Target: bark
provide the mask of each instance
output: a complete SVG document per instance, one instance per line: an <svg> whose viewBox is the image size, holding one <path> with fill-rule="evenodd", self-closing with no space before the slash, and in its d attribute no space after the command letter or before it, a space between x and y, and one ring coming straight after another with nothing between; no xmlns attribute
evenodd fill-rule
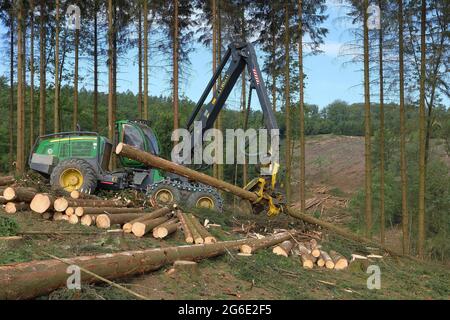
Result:
<svg viewBox="0 0 450 320"><path fill-rule="evenodd" d="M35 28L34 23L34 0L30 0L30 39L30 121L29 132L30 136L29 141L29 149L33 146L35 136L34 129L34 77L35 73L34 60L34 36L35 38L34 31Z"/></svg>
<svg viewBox="0 0 450 320"><path fill-rule="evenodd" d="M243 128L244 132L247 130L246 125L247 127L248 117L247 107L246 86L246 72L245 69L242 73L242 104L243 124ZM246 157L244 159L244 163L242 167L243 169L242 175L243 183L243 187L247 186L248 180L248 165Z"/></svg>
<svg viewBox="0 0 450 320"><path fill-rule="evenodd" d="M54 88L55 92L54 105L54 132L57 133L60 131L60 123L59 121L60 117L59 113L60 109L59 103L60 105L59 98L60 93L59 86L60 86L59 81L59 33L60 25L59 27L60 19L59 4L60 4L59 0L56 0L56 14L55 45L55 81Z"/></svg>
<svg viewBox="0 0 450 320"><path fill-rule="evenodd" d="M24 56L24 49L23 36L24 38L23 27L24 22L23 19L23 3L19 2L18 14L17 43L17 52L18 56L17 69L18 78L17 93L17 130L16 153L16 173L20 175L24 173L25 165L24 142L25 144L24 125L24 79L23 77L25 65Z"/></svg>
<svg viewBox="0 0 450 320"><path fill-rule="evenodd" d="M217 242L216 238L211 235L206 229L198 220L193 214L189 214L189 220L192 222L193 226L200 235L204 240L204 243L213 243Z"/></svg>
<svg viewBox="0 0 450 320"><path fill-rule="evenodd" d="M421 11L421 52L420 75L420 86L419 109L419 197L418 220L418 253L420 258L424 259L425 231L425 162L426 154L425 147L425 127L426 123L425 114L425 92L426 70L426 1L422 0Z"/></svg>
<svg viewBox="0 0 450 320"><path fill-rule="evenodd" d="M0 186L4 186L12 184L16 181L15 180L14 176L2 176L4 177L0 177Z"/></svg>
<svg viewBox="0 0 450 320"><path fill-rule="evenodd" d="M143 102L144 106L143 111L143 118L144 120L148 120L148 111L149 113L148 106L149 85L148 68L149 68L148 63L148 34L149 30L148 21L148 0L144 0L144 9L143 7L144 13L144 58L143 56L144 62L144 98Z"/></svg>
<svg viewBox="0 0 450 320"><path fill-rule="evenodd" d="M108 0L108 84L109 88L108 97L108 137L112 142L114 138L114 75L114 65L113 58L114 60L113 49L113 36L114 32L113 19L113 9L112 0ZM109 170L113 170L113 164L111 160Z"/></svg>
<svg viewBox="0 0 450 320"><path fill-rule="evenodd" d="M287 232L280 233L272 236L268 236L261 239L254 239L250 243L242 245L240 248L240 252L242 253L251 254L258 250L276 245L284 241L291 239L295 235L295 231L285 231Z"/></svg>
<svg viewBox="0 0 450 320"><path fill-rule="evenodd" d="M143 120L143 99L142 86L143 76L142 74L143 66L142 67L143 62L142 57L143 53L142 30L142 16L140 4L139 3L138 12L138 70L138 117ZM145 16L146 12L144 10L144 18Z"/></svg>
<svg viewBox="0 0 450 320"><path fill-rule="evenodd" d="M44 135L46 132L46 44L45 21L45 17L46 13L45 10L46 4L45 0L40 0L40 10L39 39L40 54L39 71L40 83L39 106L39 135Z"/></svg>
<svg viewBox="0 0 450 320"><path fill-rule="evenodd" d="M169 220L168 216L164 216L154 219L145 220L143 221L134 223L132 227L132 232L135 236L139 237L143 237L146 234L150 232L155 228L160 225Z"/></svg>
<svg viewBox="0 0 450 320"><path fill-rule="evenodd" d="M369 53L369 37L368 28L366 23L368 16L367 12L368 4L368 0L364 0L363 10L364 24L363 22L364 44L364 89L365 111L365 215L366 237L371 238L372 236L372 185L371 150L371 118L370 111L371 113L370 98Z"/></svg>
<svg viewBox="0 0 450 320"><path fill-rule="evenodd" d="M73 103L74 101L73 108L73 124L72 126L74 131L78 130L77 129L78 119L78 85L79 63L79 29L75 29L75 55L74 76L74 92Z"/></svg>
<svg viewBox="0 0 450 320"><path fill-rule="evenodd" d="M237 196L253 202L257 200L258 197L255 193L248 191L224 181L219 180L205 174L193 170L172 162L142 151L120 142L116 148L116 154L125 156L132 159L139 161L145 164L162 170L180 175L188 178L217 188L223 191L232 193Z"/></svg>
<svg viewBox="0 0 450 320"><path fill-rule="evenodd" d="M383 27L379 31L379 85L380 85L379 89L380 101L379 100L380 108L380 137L379 135L380 143L380 169L379 167L380 173L380 238L381 244L385 244L385 177L385 140L384 133L385 129L384 114L384 85L383 62ZM382 7L382 0L378 0L378 4L381 10Z"/></svg>
<svg viewBox="0 0 450 320"><path fill-rule="evenodd" d="M215 74L217 67L217 5L216 0L212 0L212 26L213 30L212 39L212 53L213 55L212 60L213 70L213 74ZM213 166L213 176L214 178L218 178L218 167L216 163L214 163ZM217 88L216 83L214 83L213 90L213 94L215 95ZM217 122L214 123L214 128L217 129Z"/></svg>
<svg viewBox="0 0 450 320"><path fill-rule="evenodd" d="M109 207L125 207L126 205L120 200L102 200L80 199L68 199L61 197L55 200L54 204L54 208L56 211L63 212L69 207L102 207L100 208ZM130 208L128 212L132 211L134 209Z"/></svg>
<svg viewBox="0 0 450 320"><path fill-rule="evenodd" d="M328 269L334 269L335 265L333 261L327 252L323 251L321 251L321 259L323 259L325 267Z"/></svg>
<svg viewBox="0 0 450 320"><path fill-rule="evenodd" d="M284 69L285 75L284 83L285 89L285 118L286 128L285 151L285 164L286 168L285 175L285 187L286 201L289 203L291 199L291 185L290 187L291 179L291 134L290 111L290 46L289 23L290 14L289 11L289 2L286 2L285 7L285 37L284 41L285 61L285 65Z"/></svg>
<svg viewBox="0 0 450 320"><path fill-rule="evenodd" d="M409 222L408 203L407 194L408 190L407 185L407 170L406 147L406 121L405 112L404 89L404 57L403 22L403 0L398 0L398 13L399 35L399 73L400 115L400 163L401 185L402 211L402 239L403 253L408 255L410 250L409 241Z"/></svg>
<svg viewBox="0 0 450 320"><path fill-rule="evenodd" d="M10 201L25 202L29 202L33 199L37 192L37 190L33 188L13 187L9 187L4 190L3 195L4 196L6 200Z"/></svg>
<svg viewBox="0 0 450 320"><path fill-rule="evenodd" d="M300 207L302 212L305 213L305 203L306 199L305 188L305 179L306 175L305 168L305 122L304 116L305 112L304 107L304 81L303 58L303 27L302 20L303 22L302 0L299 0L298 8L299 26L299 79L300 99L299 103L300 125L300 165L300 194Z"/></svg>
<svg viewBox="0 0 450 320"><path fill-rule="evenodd" d="M194 239L191 231L187 222L187 219L185 214L181 212L179 212L178 211L177 216L180 221L185 237L185 242L188 243L193 243L194 241Z"/></svg>
<svg viewBox="0 0 450 320"><path fill-rule="evenodd" d="M10 169L13 164L15 156L14 153L14 106L15 102L14 95L14 35L15 31L14 26L14 14L10 12L10 31L9 29L10 35L10 92L9 96L10 100L9 109L9 123L8 127L9 133L8 131L9 137L9 157L8 169Z"/></svg>
<svg viewBox="0 0 450 320"><path fill-rule="evenodd" d="M79 216L83 216L85 214L114 214L127 213L134 212L132 213L144 212L144 208L140 207L139 208L135 208L111 207L76 207L75 212L75 214Z"/></svg>
<svg viewBox="0 0 450 320"><path fill-rule="evenodd" d="M174 18L173 33L173 118L173 129L175 130L179 128L179 117L178 84L179 79L178 78L178 33L179 29L178 22L178 0L174 0L173 4L174 6L174 15L173 20Z"/></svg>
<svg viewBox="0 0 450 320"><path fill-rule="evenodd" d="M163 266L179 260L200 260L218 256L235 249L250 240L247 239L238 240L199 245L190 245L122 252L93 256L82 256L60 260L55 259L34 261L0 266L0 299L16 300L21 299L29 299L47 294L67 284L67 264L76 265L98 275L111 280L119 278L124 278L157 270ZM81 279L83 284L96 283L99 279L83 272Z"/></svg>
<svg viewBox="0 0 450 320"><path fill-rule="evenodd" d="M186 214L185 215L185 219L189 229L191 231L194 243L197 244L203 244L204 242L204 240L200 233L197 229L190 216Z"/></svg>
<svg viewBox="0 0 450 320"><path fill-rule="evenodd" d="M98 132L98 20L97 16L98 8L98 4L97 0L93 0L95 1L95 6L94 11L95 9L94 18L94 91L93 114L93 130L94 132Z"/></svg>

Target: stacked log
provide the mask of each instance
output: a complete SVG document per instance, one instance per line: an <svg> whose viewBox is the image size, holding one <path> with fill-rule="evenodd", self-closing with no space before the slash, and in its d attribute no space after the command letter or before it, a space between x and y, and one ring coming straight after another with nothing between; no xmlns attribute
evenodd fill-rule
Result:
<svg viewBox="0 0 450 320"><path fill-rule="evenodd" d="M132 231L133 224L139 222L150 219L153 219L161 217L171 212L171 211L168 207L164 207L154 211L141 216L125 223L122 228L125 233L131 233Z"/></svg>
<svg viewBox="0 0 450 320"><path fill-rule="evenodd" d="M3 191L3 195L2 199L0 203L5 205L4 209L7 214L14 214L20 211L26 211L30 208L29 204L36 194L37 190L33 188L15 187L6 187Z"/></svg>
<svg viewBox="0 0 450 320"><path fill-rule="evenodd" d="M188 224L186 215L180 211L178 211L177 214L177 216L180 222L185 238L185 242L189 244L195 243L194 242L194 238Z"/></svg>
<svg viewBox="0 0 450 320"><path fill-rule="evenodd" d="M300 261L304 269L311 269L315 266L322 268L340 270L347 268L348 264L347 259L340 254L330 250L330 254L320 248L322 247L316 243L318 242L314 239L309 242L303 243L299 243L291 250L294 252L300 257ZM280 254L281 250L280 245L273 249L273 252ZM313 254L314 250L317 250L319 254L315 253Z"/></svg>
<svg viewBox="0 0 450 320"><path fill-rule="evenodd" d="M159 226L153 229L153 237L158 239L162 239L173 233L179 229L180 225L178 218L174 218L165 222Z"/></svg>
<svg viewBox="0 0 450 320"><path fill-rule="evenodd" d="M1 176L0 179L0 186L7 186L12 184L15 183L15 178L12 176Z"/></svg>
<svg viewBox="0 0 450 320"><path fill-rule="evenodd" d="M111 199L113 200L108 200L86 199L68 199L64 197L60 197L55 200L53 204L54 210L59 212L63 212L69 207L106 207L110 208L113 207L118 208L122 208L126 206L121 200Z"/></svg>
<svg viewBox="0 0 450 320"><path fill-rule="evenodd" d="M291 232L285 232L262 238L263 239L255 239L251 242L243 245L240 248L240 252L246 254L251 254L258 250L262 248L270 247L277 244L287 240L291 239L292 237L295 233L293 230L291 234Z"/></svg>
<svg viewBox="0 0 450 320"><path fill-rule="evenodd" d="M97 227L102 229L106 229L110 228L111 225L118 224L122 225L137 218L142 217L146 214L143 213L123 213L119 214L101 214L96 217L96 221L95 222Z"/></svg>
<svg viewBox="0 0 450 320"><path fill-rule="evenodd" d="M137 208L119 207L76 207L75 212L76 215L81 217L82 216L86 214L110 214L129 213L135 213L144 212L144 208L142 207Z"/></svg>
<svg viewBox="0 0 450 320"><path fill-rule="evenodd" d="M135 236L139 237L143 237L146 234L150 232L155 228L159 226L169 220L169 217L165 216L153 219L149 219L134 223L132 227L132 232Z"/></svg>
<svg viewBox="0 0 450 320"><path fill-rule="evenodd" d="M188 218L192 224L193 228L195 228L195 229L202 238L204 243L213 243L217 242L216 238L211 235L206 229L198 220L193 214L189 214Z"/></svg>
<svg viewBox="0 0 450 320"><path fill-rule="evenodd" d="M273 249L273 253L275 253L277 255L288 257L294 245L294 244L291 240L287 240L285 241L284 241L280 244L279 245L274 247Z"/></svg>
<svg viewBox="0 0 450 320"><path fill-rule="evenodd" d="M43 193L37 193L32 200L30 204L30 208L33 212L41 214L45 213L47 211L54 211L53 209L53 205L55 201L55 199L52 195Z"/></svg>
<svg viewBox="0 0 450 320"><path fill-rule="evenodd" d="M14 214L20 211L25 211L29 210L29 204L24 202L19 203L13 202L7 202L4 209L6 213L10 214Z"/></svg>

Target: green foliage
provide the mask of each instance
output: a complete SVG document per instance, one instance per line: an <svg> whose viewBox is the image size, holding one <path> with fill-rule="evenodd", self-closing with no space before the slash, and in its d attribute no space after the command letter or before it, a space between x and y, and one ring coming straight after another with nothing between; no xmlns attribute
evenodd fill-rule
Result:
<svg viewBox="0 0 450 320"><path fill-rule="evenodd" d="M16 235L19 229L19 226L15 220L11 218L3 216L0 215L0 236L6 237L7 236L12 236Z"/></svg>

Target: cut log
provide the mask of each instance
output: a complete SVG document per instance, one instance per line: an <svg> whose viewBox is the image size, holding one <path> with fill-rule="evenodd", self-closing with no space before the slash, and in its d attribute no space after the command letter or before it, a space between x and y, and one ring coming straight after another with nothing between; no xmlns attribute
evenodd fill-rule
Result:
<svg viewBox="0 0 450 320"><path fill-rule="evenodd" d="M193 238L195 244L200 244L204 243L204 240L200 233L199 233L190 217L186 214L185 215L186 222L187 224L189 229L192 234Z"/></svg>
<svg viewBox="0 0 450 320"><path fill-rule="evenodd" d="M328 269L334 269L335 265L333 261L330 256L329 256L327 252L323 251L321 251L321 253L320 257L324 262L325 267Z"/></svg>
<svg viewBox="0 0 450 320"><path fill-rule="evenodd" d="M64 197L61 197L56 199L54 203L54 207L55 211L64 212L69 206L72 207L122 207L126 206L122 201L118 200L105 200L83 199L68 199Z"/></svg>
<svg viewBox="0 0 450 320"><path fill-rule="evenodd" d="M198 266L197 262L193 261L185 260L177 260L179 261L175 261L173 265L173 269L177 272L181 272L187 274L191 276L198 276L199 274Z"/></svg>
<svg viewBox="0 0 450 320"><path fill-rule="evenodd" d="M85 215L83 215L80 220L81 224L87 226L91 226L93 224L93 220L91 216L92 215L87 214Z"/></svg>
<svg viewBox="0 0 450 320"><path fill-rule="evenodd" d="M338 270L342 270L348 267L348 260L344 257L335 251L330 251L330 254L329 254L334 263L334 269Z"/></svg>
<svg viewBox="0 0 450 320"><path fill-rule="evenodd" d="M179 227L178 218L172 218L174 219L169 220L157 227L153 229L153 237L157 238L162 239L169 235L170 234L175 232L178 228Z"/></svg>
<svg viewBox="0 0 450 320"><path fill-rule="evenodd" d="M70 216L69 215L68 222L71 224L78 224L79 222L79 217L74 214Z"/></svg>
<svg viewBox="0 0 450 320"><path fill-rule="evenodd" d="M77 207L75 210L75 214L79 216L83 216L85 214L108 214L129 213L135 213L144 212L144 208L141 207L137 208L131 208L126 207L122 208L112 207L97 207L99 208L91 207Z"/></svg>
<svg viewBox="0 0 450 320"><path fill-rule="evenodd" d="M301 260L303 268L308 269L313 269L314 264L314 260L312 256L309 254L302 254L301 256Z"/></svg>
<svg viewBox="0 0 450 320"><path fill-rule="evenodd" d="M101 214L96 217L96 225L97 227L102 229L106 229L110 228L111 225L118 224L124 224L127 222L143 216L143 214L141 213L125 213L121 214L117 214L111 215L105 214Z"/></svg>
<svg viewBox="0 0 450 320"><path fill-rule="evenodd" d="M24 202L18 203L12 202L8 202L5 206L4 211L9 214L14 214L20 211L26 211L30 209L29 204Z"/></svg>
<svg viewBox="0 0 450 320"><path fill-rule="evenodd" d="M69 216L74 215L75 213L75 209L73 207L69 207L65 210L65 214Z"/></svg>
<svg viewBox="0 0 450 320"><path fill-rule="evenodd" d="M54 199L52 195L41 193L39 193L35 195L30 204L31 211L42 214L47 211L53 211L53 204L55 200Z"/></svg>
<svg viewBox="0 0 450 320"><path fill-rule="evenodd" d="M132 231L132 227L134 223L139 222L150 219L154 219L163 216L167 214L172 211L167 207L163 207L149 213L147 213L131 221L126 222L123 226L122 228L125 233L131 233Z"/></svg>
<svg viewBox="0 0 450 320"><path fill-rule="evenodd" d="M33 261L0 266L0 300L7 300L30 299L48 294L56 289L66 286L67 280L67 265L76 265L106 279L113 280L119 278L128 278L140 274L160 269L164 265L172 264L178 260L199 260L218 256L235 249L249 241L248 239L219 242L212 244L176 246L175 247L157 248L142 250L103 254L103 255L80 256L72 258ZM83 284L97 283L103 280L84 272L81 278Z"/></svg>
<svg viewBox="0 0 450 320"><path fill-rule="evenodd" d="M204 240L205 243L213 243L217 242L216 238L211 235L206 229L198 220L193 214L189 214L189 218L191 222L192 220L193 226Z"/></svg>
<svg viewBox="0 0 450 320"><path fill-rule="evenodd" d="M135 236L139 237L143 237L146 234L151 231L156 227L169 220L170 219L167 216L161 217L153 219L146 220L139 222L134 223L132 226L132 232Z"/></svg>
<svg viewBox="0 0 450 320"><path fill-rule="evenodd" d="M70 197L73 199L92 199L99 200L100 198L94 195L89 194L81 192L79 190L75 190L70 193Z"/></svg>
<svg viewBox="0 0 450 320"><path fill-rule="evenodd" d="M316 258L319 258L320 256L320 250L321 246L319 245L318 244L316 239L311 239L309 243L309 247L311 251L311 255Z"/></svg>
<svg viewBox="0 0 450 320"><path fill-rule="evenodd" d="M317 266L320 267L324 267L325 265L325 260L321 257L320 256L317 260Z"/></svg>
<svg viewBox="0 0 450 320"><path fill-rule="evenodd" d="M185 242L188 243L193 243L194 241L194 239L191 231L187 222L186 215L183 213L179 211L177 212L177 216L180 221L181 225L185 238Z"/></svg>
<svg viewBox="0 0 450 320"><path fill-rule="evenodd" d="M310 255L311 253L311 251L304 245L300 243L297 246L298 249L300 253L300 255L307 254L305 255Z"/></svg>
<svg viewBox="0 0 450 320"><path fill-rule="evenodd" d="M129 145L120 142L115 149L117 155L125 156L131 159L136 160L149 166L161 169L165 171L177 174L199 182L233 194L241 198L254 202L258 200L258 196L253 192L244 189L227 182L219 180L200 172L191 169L148 153L142 151Z"/></svg>
<svg viewBox="0 0 450 320"><path fill-rule="evenodd" d="M0 186L3 186L13 184L15 182L15 178L12 176L4 176L0 177Z"/></svg>
<svg viewBox="0 0 450 320"><path fill-rule="evenodd" d="M277 246L273 248L273 253L287 257L288 257L294 245L293 241L287 240L285 241L284 241L280 244Z"/></svg>
<svg viewBox="0 0 450 320"><path fill-rule="evenodd" d="M271 236L265 237L261 239L254 239L251 243L243 245L240 248L240 252L244 253L251 254L255 251L260 249L270 247L278 244L284 241L291 239L294 234L295 236L295 231L291 231L293 232L284 232Z"/></svg>
<svg viewBox="0 0 450 320"><path fill-rule="evenodd" d="M62 217L64 214L60 212L55 212L53 215L53 221L58 221L62 220Z"/></svg>
<svg viewBox="0 0 450 320"><path fill-rule="evenodd" d="M37 193L37 190L33 188L15 187L9 187L4 190L3 195L5 199L9 201L22 202L31 202L31 201Z"/></svg>
<svg viewBox="0 0 450 320"><path fill-rule="evenodd" d="M22 236L9 236L7 237L0 237L0 250L12 249L17 248L17 247L22 245L24 240Z"/></svg>

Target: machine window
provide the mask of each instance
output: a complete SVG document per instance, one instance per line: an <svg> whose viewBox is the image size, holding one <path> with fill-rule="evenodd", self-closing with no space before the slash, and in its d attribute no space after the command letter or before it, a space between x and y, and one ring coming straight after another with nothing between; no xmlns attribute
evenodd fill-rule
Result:
<svg viewBox="0 0 450 320"><path fill-rule="evenodd" d="M144 142L140 133L138 129L130 125L126 124L123 127L123 141L124 143L137 148L141 150L145 150L144 143Z"/></svg>

